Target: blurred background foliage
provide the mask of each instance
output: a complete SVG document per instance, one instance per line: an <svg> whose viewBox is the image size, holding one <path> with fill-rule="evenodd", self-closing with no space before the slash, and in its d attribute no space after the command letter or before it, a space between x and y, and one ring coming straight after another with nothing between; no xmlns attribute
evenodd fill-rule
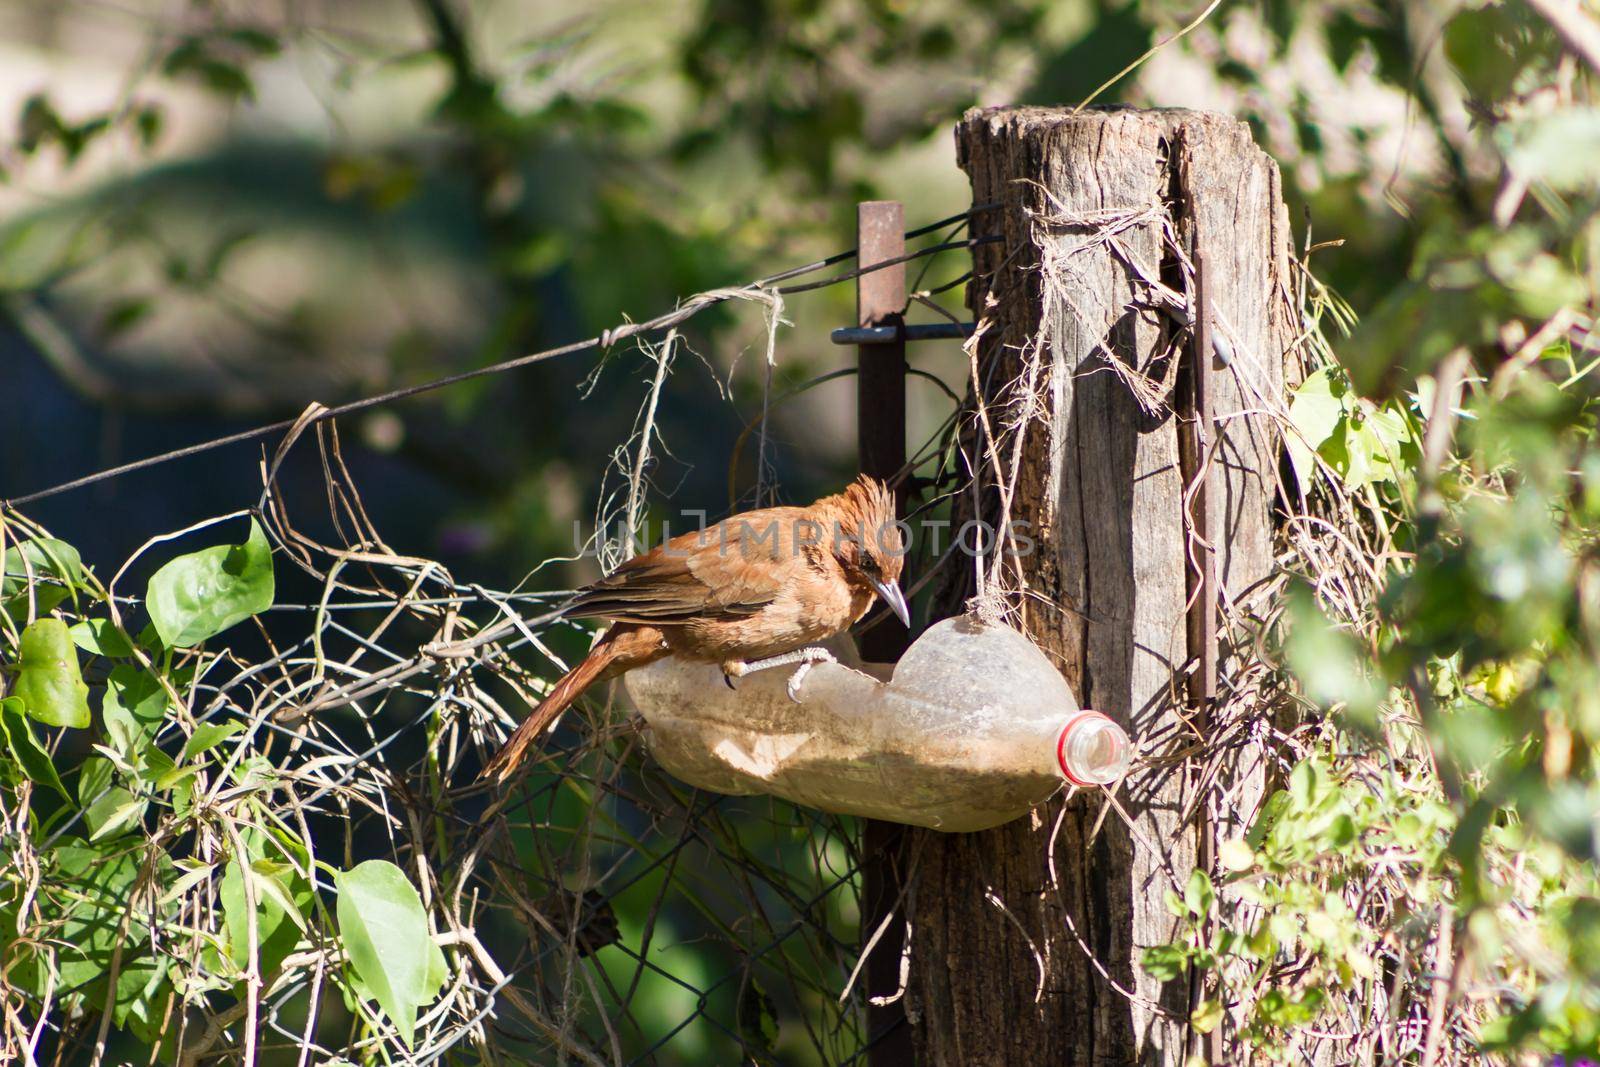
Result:
<svg viewBox="0 0 1600 1067"><path fill-rule="evenodd" d="M1593 950L1600 798L1592 747L1600 741L1600 452L1594 442L1593 311L1600 121L1591 93L1599 23L1592 8L1556 2L1047 2L1043 0L708 0L529 4L427 0L7 2L0 54L0 492L15 496L89 470L328 403L503 359L663 311L681 296L805 262L849 244L857 199L900 198L912 226L968 206L948 129L968 105L1097 102L1211 108L1244 117L1281 166L1301 243L1334 318L1339 367L1311 376L1294 399L1301 489L1333 478L1380 543L1374 594L1341 613L1321 599L1296 612L1288 651L1313 702L1332 710L1325 749L1286 793L1304 839L1275 830L1231 850L1234 872L1270 871L1291 922L1237 954L1268 961L1293 945L1323 969L1257 972L1271 994L1244 1025L1259 1047L1284 1053L1356 957L1395 960L1403 923L1454 930L1454 957L1409 962L1447 975L1449 993L1490 988L1474 1009L1478 1037L1496 1047L1600 1055L1600 959ZM573 549L572 524L595 514L615 444L627 438L652 365L620 347L602 362L562 359L367 414L345 429L351 463L389 540L474 576L516 574ZM701 315L661 404L664 453L652 479L671 504L725 511L756 484L751 449L728 471L733 441L762 406L764 326L757 310ZM258 456L247 447L45 501L31 511L98 563L115 563L148 536L253 500ZM853 391L844 377L802 392L773 413L780 494L795 501L836 483L853 465ZM780 390L850 365L826 334L854 317L847 286L792 302L776 371ZM1328 903L1356 865L1401 858L1421 911L1383 928ZM1396 717L1421 727L1424 774L1376 788L1334 757L1352 744L1365 750ZM963 360L953 345L922 345L914 359L962 392ZM917 440L949 415L947 399L912 385ZM919 283L929 288L960 276L960 255L940 260ZM547 584L591 578L589 560Z"/></svg>
<svg viewBox="0 0 1600 1067"><path fill-rule="evenodd" d="M0 281L8 309L5 345L17 378L0 419L11 495L210 432L500 359L660 311L679 297L848 247L858 198L901 198L913 223L947 215L968 203L948 128L966 106L1006 102L1075 103L1198 12L1166 4L773 2L541 4L366 1L334 4L8 4L0 117L9 127L0 161ZM1216 107L1250 119L1318 232L1347 241L1317 261L1332 286L1363 308L1405 279L1415 244L1487 196L1495 162L1474 134L1466 86L1451 74L1432 5L1230 5L1102 94L1100 101ZM631 419L643 361L619 356L585 400L590 365L569 359L372 414L359 425L370 463L405 502L425 494L431 507L397 517L418 549L516 566L568 546L571 519L588 516L603 462ZM764 380L755 361L738 359L762 334L757 316L725 313L691 335L703 368L675 379L662 412L678 461L657 480L724 509L730 439L750 418ZM93 557L115 557L137 543L136 531L214 512L252 456L233 455L175 495L137 477L43 509L48 525L111 505L141 519L81 547ZM834 482L850 465L849 381L834 381L778 411L784 491L797 499ZM847 289L793 302L779 374L794 383L849 364L825 333L852 318ZM960 385L960 353L949 345L919 348L922 365ZM914 432L943 420L943 398L917 391ZM949 256L922 280L930 288L964 269Z"/></svg>

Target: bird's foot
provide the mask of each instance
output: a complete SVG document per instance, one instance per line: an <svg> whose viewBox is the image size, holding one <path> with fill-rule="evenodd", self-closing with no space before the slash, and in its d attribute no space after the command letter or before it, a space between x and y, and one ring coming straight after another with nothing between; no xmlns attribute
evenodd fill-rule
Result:
<svg viewBox="0 0 1600 1067"><path fill-rule="evenodd" d="M801 704L800 690L806 676L816 661L810 660L804 660L791 674L786 684L786 692L792 702Z"/></svg>
<svg viewBox="0 0 1600 1067"><path fill-rule="evenodd" d="M822 647L809 647L755 661L724 666L724 680L754 671L795 664L799 665L787 681L786 690L791 700L801 703L800 690L805 678L815 664L821 662L837 662L832 653ZM730 671L729 666L737 666Z"/></svg>
<svg viewBox="0 0 1600 1067"><path fill-rule="evenodd" d="M742 675L739 673L725 669L723 673L723 680L725 684L730 690L737 691L737 687L735 683L735 678Z"/></svg>

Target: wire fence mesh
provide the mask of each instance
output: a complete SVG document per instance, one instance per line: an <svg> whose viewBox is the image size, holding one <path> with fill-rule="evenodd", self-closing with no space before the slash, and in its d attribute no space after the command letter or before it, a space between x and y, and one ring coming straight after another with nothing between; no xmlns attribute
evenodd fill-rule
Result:
<svg viewBox="0 0 1600 1067"><path fill-rule="evenodd" d="M18 498L27 501L275 432L283 438L264 463L257 506L150 540L104 584L91 568L54 566L70 548L9 505L0 512L0 548L8 549L4 639L15 650L32 623L51 613L100 640L82 641L90 698L109 709L133 686L149 701L132 734L119 735L108 712L94 755L105 771L81 772L62 804L43 781L15 781L3 869L9 884L3 919L13 930L4 977L6 1060L114 1063L141 1043L151 1056L187 1064L241 1062L854 1062L872 1045L855 986L862 865L854 822L769 798L712 796L674 781L646 758L637 726L611 706L574 709L519 785L501 794L473 782L477 769L549 684L542 678L588 635L559 616L567 591L498 590L458 580L440 564L390 547L370 518L342 453L334 416L421 391L412 387L167 454ZM230 537L248 521L272 542L282 596L216 648L167 648L144 624L149 605L129 591L153 564L198 541ZM447 973L408 1031L355 965L339 920L340 876L373 859L395 864L414 884ZM769 368L783 304L776 283L847 260L844 253L754 284L690 298L676 311L575 347L608 346L630 337L647 360L647 389L633 438L617 447L588 549L610 564L631 552L645 520L658 399L686 318L725 299L758 300L767 314ZM749 426L764 474L771 377L762 417ZM68 768L78 739L67 737L46 758ZM966 247L949 235L909 259ZM913 462L940 463L937 438ZM304 515L290 505L319 497L326 506ZM907 236L963 225L965 213ZM794 291L852 280L850 271ZM507 371L547 353L496 366Z"/></svg>
<svg viewBox="0 0 1600 1067"><path fill-rule="evenodd" d="M331 417L344 408L308 408L264 461L257 507L150 540L105 583L11 505L0 510L0 549L7 550L0 630L10 660L33 622L51 613L76 626L92 697L107 710L98 748L64 737L53 752L0 716L21 775L0 793L5 829L0 920L9 937L0 982L6 1062L346 1063L859 1063L875 1043L858 983L863 857L854 822L768 798L715 796L683 786L655 766L623 710L589 701L570 710L526 777L503 794L475 784L473 776L586 636L559 614L566 592L487 588L388 544L364 507ZM1234 663L1209 738L1145 738L1144 767L1193 760L1214 820L1247 826L1257 813L1218 782L1217 767L1246 748L1281 770L1327 754L1337 738L1298 716L1299 700L1268 648L1284 619L1270 603L1295 574L1313 577L1319 602L1350 631L1368 633L1388 533L1329 477L1279 519L1277 568L1251 619L1225 618ZM142 626L149 605L127 591L176 540L236 531L247 518L262 525L290 593L214 649L166 647ZM413 1028L359 972L342 926L340 878L378 859L396 865L416 888L431 944L442 954L436 994L418 1000ZM1039 415L1041 379L1019 377L1017 410L986 410L951 394L952 413L910 458L926 514L983 480L1015 488L1014 442ZM623 535L588 546L611 562L630 552L649 498L657 398L672 369L681 315L654 320L667 336L644 345L645 395L633 436L615 451L594 527ZM1327 1001L1328 1028L1307 1050L1356 1039L1372 1050L1416 1047L1430 983L1419 977L1380 991L1385 1019L1345 1034L1331 1027L1361 1009L1354 987ZM1368 916L1430 907L1377 858L1328 857L1306 878ZM1385 724L1399 741L1390 764L1346 760L1340 773L1402 776L1420 811L1432 802L1436 781L1404 773L1415 730L1401 711ZM1298 299L1305 370L1331 362L1316 320L1341 308L1307 277ZM1240 1019L1306 959L1284 959L1273 973L1228 974ZM1415 924L1372 950L1395 965L1441 951L1431 925ZM750 297L764 304L771 345L783 306L771 280L684 303L686 309ZM1154 225L1176 246L1165 222L1141 208L1081 223L1087 241L1115 242L1119 226ZM777 401L769 375L762 412L737 444L765 455L766 415ZM968 563L995 589L1006 584L1006 560L1000 551ZM1212 930L1258 924L1252 905L1231 902ZM1451 1049L1467 1045L1465 1013L1436 1017ZM924 586L955 558L954 548L912 566ZM1112 793L1103 811L1126 821L1137 846L1158 855ZM1131 995L1075 931L1076 943L1115 992ZM82 768L70 789L30 757ZM1184 295L1155 289L1151 311L1169 317ZM1286 435L1295 431L1281 397L1262 398ZM1125 367L1124 385L1149 401L1152 384ZM918 255L968 247L950 234Z"/></svg>

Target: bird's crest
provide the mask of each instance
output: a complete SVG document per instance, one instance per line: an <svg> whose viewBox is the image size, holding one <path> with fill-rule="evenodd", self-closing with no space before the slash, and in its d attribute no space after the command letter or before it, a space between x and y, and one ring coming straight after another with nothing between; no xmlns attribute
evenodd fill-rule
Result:
<svg viewBox="0 0 1600 1067"><path fill-rule="evenodd" d="M864 566L873 575L896 579L901 572L901 559L905 551L904 537L897 524L896 501L885 482L863 474L840 493L818 502L817 509L831 511L836 523L837 554L850 563Z"/></svg>

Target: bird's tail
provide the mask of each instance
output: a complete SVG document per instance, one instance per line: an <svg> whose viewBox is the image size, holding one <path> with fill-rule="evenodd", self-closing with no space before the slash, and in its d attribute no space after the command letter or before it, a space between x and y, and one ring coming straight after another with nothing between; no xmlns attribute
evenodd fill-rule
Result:
<svg viewBox="0 0 1600 1067"><path fill-rule="evenodd" d="M591 685L614 672L639 665L659 655L659 635L652 641L640 642L638 631L613 629L603 636L585 658L564 675L485 766L479 777L479 781L491 779L501 785L515 775L526 758L528 749L565 710Z"/></svg>

